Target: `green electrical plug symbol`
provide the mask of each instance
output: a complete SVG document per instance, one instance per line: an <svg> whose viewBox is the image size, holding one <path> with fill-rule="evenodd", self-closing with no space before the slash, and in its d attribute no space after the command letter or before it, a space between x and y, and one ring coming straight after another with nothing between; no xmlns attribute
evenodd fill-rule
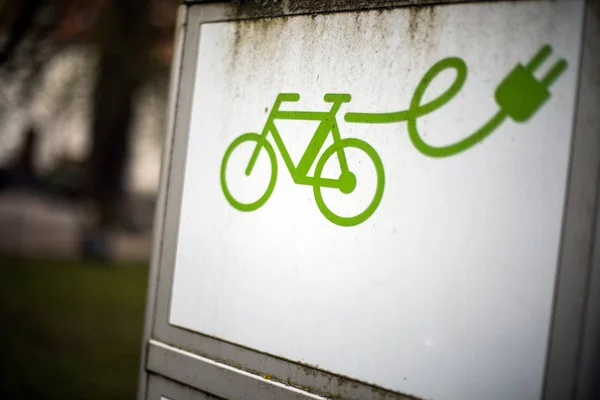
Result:
<svg viewBox="0 0 600 400"><path fill-rule="evenodd" d="M491 134L509 117L518 122L525 122L549 99L550 95L548 89L551 85L567 68L566 60L560 60L539 82L533 74L552 52L550 45L544 45L534 56L526 66L518 64L503 80L496 89L495 96L499 109L487 122L474 132L458 142L449 145L436 147L430 145L423 140L417 129L417 122L418 118L436 111L452 100L463 87L467 77L467 67L463 60L453 57L444 59L433 65L425 74L416 88L407 110L389 113L347 113L345 117L346 122L359 123L389 123L406 121L409 137L415 148L423 154L430 157L448 157L469 149ZM449 69L454 69L457 77L447 90L438 97L423 105L422 100L427 89L433 80L441 73Z"/></svg>
<svg viewBox="0 0 600 400"><path fill-rule="evenodd" d="M343 103L351 102L351 95L341 93L324 95L324 101L331 103L331 109L325 112L303 111L284 111L279 109L283 102L297 102L301 97L296 93L279 93L261 134L247 133L236 138L226 150L221 166L220 178L224 196L231 205L238 210L247 212L256 210L266 203L274 189L277 176L277 161L274 149L267 138L270 133L295 184L312 186L317 206L326 219L339 226L353 226L364 222L375 212L381 201L385 184L384 168L379 156L373 147L364 141L356 138L341 138L336 116ZM345 113L345 121L351 123L390 123L406 121L409 138L417 150L428 157L449 157L471 148L497 129L508 116L516 122L526 122L537 112L550 97L549 87L560 77L567 67L567 63L564 59L555 64L540 81L533 74L552 53L551 47L547 45L541 48L525 66L518 64L499 85L495 92L495 98L500 110L475 132L456 143L438 147L427 144L417 130L417 119L436 111L452 100L462 88L467 78L467 67L464 61L455 57L446 58L433 65L424 75L415 90L408 109L389 113ZM227 167L232 154L242 143L255 142L255 146L244 172L247 177L252 173L261 150L265 150L270 162L271 174L267 188L263 195L256 200L244 203L233 197L227 182ZM325 203L322 193L323 189L333 189L345 194L351 194L357 186L357 177L350 169L345 151L351 147L365 154L371 162L376 173L376 190L365 209L353 216L343 216L336 213ZM295 166L275 124L276 120L318 121L319 125L299 163ZM426 103L422 102L426 90L437 76L448 69L454 69L457 77L447 90L436 98ZM336 154L341 174L336 178L326 178L322 176L326 162ZM331 133L333 144L325 150L317 161L318 155ZM316 166L313 177L307 175L315 162Z"/></svg>
<svg viewBox="0 0 600 400"><path fill-rule="evenodd" d="M500 84L495 93L495 97L496 101L500 107L509 117L518 122L524 122L530 119L537 111L550 97L550 93L548 89L567 68L567 61L561 60L555 64L547 74L539 81L532 75L550 55L552 51L551 47L547 45L542 47L529 63L525 66L519 64L512 71Z"/></svg>

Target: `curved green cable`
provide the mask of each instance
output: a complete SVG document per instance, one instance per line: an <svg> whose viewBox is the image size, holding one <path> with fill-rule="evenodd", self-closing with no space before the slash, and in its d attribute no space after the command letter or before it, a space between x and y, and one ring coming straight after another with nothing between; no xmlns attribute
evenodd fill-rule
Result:
<svg viewBox="0 0 600 400"><path fill-rule="evenodd" d="M482 140L494 131L506 118L506 113L499 111L482 126L476 131L462 140L458 142L449 145L436 147L426 143L419 134L416 124L416 118L412 118L407 121L408 133L412 143L418 151L427 156L434 157L446 157L454 155L470 148Z"/></svg>
<svg viewBox="0 0 600 400"><path fill-rule="evenodd" d="M352 123L387 123L407 121L409 137L415 148L423 154L432 157L445 157L457 154L473 146L494 131L505 119L506 115L503 111L499 111L481 127L473 133L460 141L449 145L437 147L427 144L419 134L417 127L418 118L436 111L448 103L463 87L467 77L467 66L461 58L451 57L441 60L432 66L425 74L415 90L408 109L396 112L386 113L348 113L344 116L346 121ZM439 74L448 69L454 69L456 73L456 78L449 88L438 97L424 104L420 104L427 89L431 83Z"/></svg>

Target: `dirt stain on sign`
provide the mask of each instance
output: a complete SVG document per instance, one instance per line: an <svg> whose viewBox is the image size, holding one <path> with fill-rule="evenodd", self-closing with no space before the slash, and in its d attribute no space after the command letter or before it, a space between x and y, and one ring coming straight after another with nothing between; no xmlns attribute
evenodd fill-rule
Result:
<svg viewBox="0 0 600 400"><path fill-rule="evenodd" d="M426 43L430 33L435 30L435 20L436 12L434 6L416 6L407 8L408 14L408 35L411 40L419 39L424 44Z"/></svg>
<svg viewBox="0 0 600 400"><path fill-rule="evenodd" d="M245 57L251 61L259 61L262 54L273 46L265 46L264 43L271 43L279 37L279 33L284 27L289 17L279 17L277 18L268 18L257 20L240 21L234 24L234 42L230 54L230 60L231 72L234 72L241 57Z"/></svg>

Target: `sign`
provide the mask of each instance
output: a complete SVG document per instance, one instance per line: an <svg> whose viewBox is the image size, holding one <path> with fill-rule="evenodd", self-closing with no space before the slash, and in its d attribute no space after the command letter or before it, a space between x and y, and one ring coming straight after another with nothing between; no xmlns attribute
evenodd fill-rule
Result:
<svg viewBox="0 0 600 400"><path fill-rule="evenodd" d="M577 96L584 11L584 1L477 2L473 3L236 20L199 23L193 77L181 83L193 89L184 171L166 329L195 333L398 393L433 399L541 399L563 227ZM153 343L161 352L230 374L237 367L187 345ZM157 372L158 355L149 362ZM198 387L223 398L228 395Z"/></svg>
<svg viewBox="0 0 600 400"><path fill-rule="evenodd" d="M346 93L326 93L324 101L332 104L328 112L300 111L283 111L279 108L285 102L296 102L300 100L299 93L280 93L277 97L261 134L247 133L236 138L226 151L222 162L220 175L223 192L228 202L239 211L253 211L261 207L272 194L277 178L277 159L273 147L268 140L271 134L295 184L312 186L317 205L322 214L333 223L342 226L353 226L362 223L374 213L381 201L385 184L385 175L381 159L373 147L363 140L354 138L341 139L336 115L343 104L351 101L351 95ZM550 97L549 87L567 69L567 62L562 58L540 80L533 74L552 53L552 48L545 44L526 65L517 65L496 89L495 98L500 109L483 125L473 133L455 143L433 147L422 138L417 127L418 119L440 109L456 96L464 84L467 76L467 66L462 59L454 57L445 58L431 67L417 85L408 109L389 113L346 113L344 120L351 123L392 123L406 121L409 135L414 147L424 155L431 157L450 157L471 148L492 133L509 117L518 122L527 122ZM265 192L255 200L246 203L238 201L231 192L228 181L228 164L233 151L248 141L256 144L244 172L247 178L252 172L262 149L268 154L270 165L270 177ZM350 169L346 155L346 149L358 149L367 156L375 171L375 189L371 200L366 202L367 207L356 214L342 216L331 210L323 201L323 189L336 189L347 196L357 188L357 177ZM276 120L309 121L318 121L318 126L299 162L295 165L275 124ZM448 90L429 102L423 104L423 96L437 75L453 69L457 77ZM323 173L324 167L332 156L336 157L340 173L334 178L324 178ZM334 143L322 153L323 147L330 134ZM313 175L309 177L309 172L319 156Z"/></svg>

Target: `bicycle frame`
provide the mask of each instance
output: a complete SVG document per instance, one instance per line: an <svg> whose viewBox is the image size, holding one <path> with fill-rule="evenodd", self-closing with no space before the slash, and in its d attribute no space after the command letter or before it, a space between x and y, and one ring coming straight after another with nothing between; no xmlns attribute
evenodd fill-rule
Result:
<svg viewBox="0 0 600 400"><path fill-rule="evenodd" d="M330 110L325 112L301 111L283 111L278 108L284 102L294 102L300 99L299 93L280 93L277 98L269 115L261 134L265 141L270 131L293 181L297 184L335 188L340 189L340 179L310 177L308 173L313 165L329 134L331 132L335 144L339 142L341 138L336 119L336 115L343 102L349 102L352 97L348 94L325 94L324 101L332 103ZM286 120L304 120L321 121L299 163L295 166L275 125L275 119ZM246 175L250 175L262 148L262 142L258 142L246 170ZM338 148L337 154L342 174L349 172L345 153L342 148Z"/></svg>

